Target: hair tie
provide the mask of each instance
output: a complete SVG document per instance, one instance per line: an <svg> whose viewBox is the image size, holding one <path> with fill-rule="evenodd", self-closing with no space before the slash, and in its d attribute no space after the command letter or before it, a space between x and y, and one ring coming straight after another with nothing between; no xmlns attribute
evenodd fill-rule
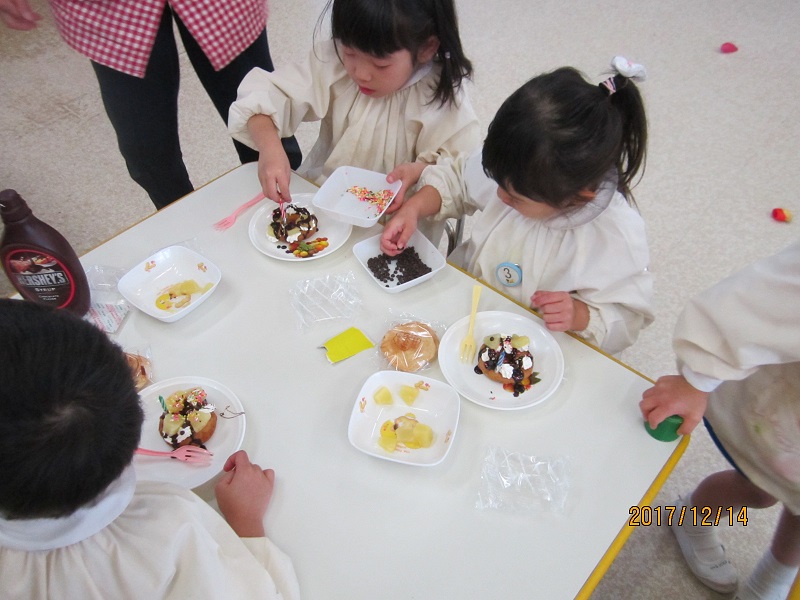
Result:
<svg viewBox="0 0 800 600"><path fill-rule="evenodd" d="M616 83L613 76L598 84L602 90L606 92L609 97L616 92Z"/></svg>
<svg viewBox="0 0 800 600"><path fill-rule="evenodd" d="M450 60L451 56L449 51L445 51L444 53L444 57L446 60Z"/></svg>

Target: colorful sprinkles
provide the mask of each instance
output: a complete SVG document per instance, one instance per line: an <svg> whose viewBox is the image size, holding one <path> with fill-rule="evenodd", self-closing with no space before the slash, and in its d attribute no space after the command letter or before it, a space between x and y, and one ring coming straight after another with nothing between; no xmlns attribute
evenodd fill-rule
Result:
<svg viewBox="0 0 800 600"><path fill-rule="evenodd" d="M352 194L361 202L366 202L377 207L379 213L383 212L383 211L393 199L394 193L392 190L386 189L376 192L361 186L352 186L345 191Z"/></svg>

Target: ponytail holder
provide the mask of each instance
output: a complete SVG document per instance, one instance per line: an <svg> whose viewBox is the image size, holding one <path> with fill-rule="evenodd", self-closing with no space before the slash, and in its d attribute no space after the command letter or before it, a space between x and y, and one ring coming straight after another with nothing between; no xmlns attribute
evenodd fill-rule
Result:
<svg viewBox="0 0 800 600"><path fill-rule="evenodd" d="M451 56L449 51L445 51L444 53L444 57L446 60L450 60Z"/></svg>
<svg viewBox="0 0 800 600"><path fill-rule="evenodd" d="M632 79L640 83L646 79L646 71L643 65L631 62L624 57L620 56L615 56L611 62L611 67L616 74L602 82L598 85L611 97L617 90L617 86L615 78L618 74L627 79Z"/></svg>

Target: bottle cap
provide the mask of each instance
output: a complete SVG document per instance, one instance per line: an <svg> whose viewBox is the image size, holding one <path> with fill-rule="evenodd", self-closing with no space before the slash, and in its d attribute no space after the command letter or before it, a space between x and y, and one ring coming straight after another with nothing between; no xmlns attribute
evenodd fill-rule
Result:
<svg viewBox="0 0 800 600"><path fill-rule="evenodd" d="M677 415L672 415L663 420L655 429L651 428L648 422L646 420L644 423L645 428L652 437L660 441L669 442L673 441L679 437L677 431L684 421L683 418Z"/></svg>

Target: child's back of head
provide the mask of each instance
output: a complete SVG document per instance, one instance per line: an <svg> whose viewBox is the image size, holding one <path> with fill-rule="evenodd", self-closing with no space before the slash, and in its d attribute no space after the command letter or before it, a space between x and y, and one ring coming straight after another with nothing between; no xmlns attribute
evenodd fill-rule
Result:
<svg viewBox="0 0 800 600"><path fill-rule="evenodd" d="M97 328L70 313L17 300L0 299L0 404L3 408L0 431L0 516L7 518L34 518L66 516L95 499L130 463L139 441L143 414L128 364L122 351Z"/></svg>
<svg viewBox="0 0 800 600"><path fill-rule="evenodd" d="M414 58L431 37L438 39L439 47L436 56L441 66L441 74L432 100L444 105L455 101L455 91L472 73L472 65L464 54L461 43L454 0L329 0L327 7L331 8L331 33L336 42L377 57L382 58L401 50L408 50Z"/></svg>
<svg viewBox="0 0 800 600"><path fill-rule="evenodd" d="M618 73L600 84L592 84L578 71L570 67L563 67L530 80L512 94L501 106L489 127L483 150L483 165L486 173L500 185L526 197L559 208L567 208L578 203L581 191L594 191L611 169L617 168L619 190L631 200L630 188L637 172L644 166L647 140L647 126L642 98L633 80Z"/></svg>

